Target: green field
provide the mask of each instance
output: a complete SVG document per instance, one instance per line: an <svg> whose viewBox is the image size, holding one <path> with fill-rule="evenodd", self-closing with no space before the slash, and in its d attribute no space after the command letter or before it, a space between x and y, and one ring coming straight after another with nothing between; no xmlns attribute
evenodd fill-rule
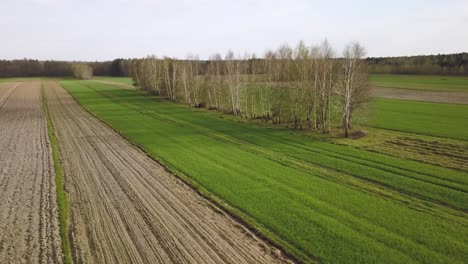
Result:
<svg viewBox="0 0 468 264"><path fill-rule="evenodd" d="M229 116L203 110L196 110L170 103L163 99L136 91L121 89L100 83L81 81L62 81L62 85L87 109L96 115L196 187L202 192L243 218L247 222L302 260L329 263L463 263L468 257L468 180L466 172L449 169L347 146L334 144L330 141L319 140L293 133L289 130L240 121Z"/></svg>
<svg viewBox="0 0 468 264"><path fill-rule="evenodd" d="M370 74L369 81L372 86L376 86L393 88L412 89L418 90L439 91L457 91L468 92L468 77L448 76L437 76L415 75L398 75Z"/></svg>
<svg viewBox="0 0 468 264"><path fill-rule="evenodd" d="M409 101L388 99L374 99L372 103L372 118L371 125L375 127L405 132L464 140L468 140L468 105Z"/></svg>

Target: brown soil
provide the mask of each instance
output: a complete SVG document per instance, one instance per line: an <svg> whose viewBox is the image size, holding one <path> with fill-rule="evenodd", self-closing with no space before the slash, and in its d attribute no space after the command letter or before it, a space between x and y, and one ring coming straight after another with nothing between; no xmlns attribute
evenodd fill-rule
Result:
<svg viewBox="0 0 468 264"><path fill-rule="evenodd" d="M0 263L62 263L61 243L59 234L53 162L42 102L39 82L29 82L27 83L9 83L0 85L0 242Z"/></svg>
<svg viewBox="0 0 468 264"><path fill-rule="evenodd" d="M66 183L72 205L71 212L71 233L73 257L76 263L276 263L285 262L282 257L258 238L206 200L114 131L88 113L58 84L49 82L45 89L50 113L57 133Z"/></svg>
<svg viewBox="0 0 468 264"><path fill-rule="evenodd" d="M9 97L15 89L19 84L20 83L8 83L10 82L6 83L0 84L0 110L2 107L6 102Z"/></svg>
<svg viewBox="0 0 468 264"><path fill-rule="evenodd" d="M377 87L372 87L372 96L375 97L394 99L411 100L433 102L447 103L451 103L468 104L468 92L454 92L432 91L427 91L404 89L397 88Z"/></svg>
<svg viewBox="0 0 468 264"><path fill-rule="evenodd" d="M349 134L349 138L354 139L359 139L366 136L367 134L367 132L366 131L358 130L359 131L354 131Z"/></svg>

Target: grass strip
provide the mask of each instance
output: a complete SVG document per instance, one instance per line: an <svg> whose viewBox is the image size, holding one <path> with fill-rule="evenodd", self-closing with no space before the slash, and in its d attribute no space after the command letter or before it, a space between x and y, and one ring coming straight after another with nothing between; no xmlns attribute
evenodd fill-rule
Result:
<svg viewBox="0 0 468 264"><path fill-rule="evenodd" d="M47 103L47 100L45 96L43 83L41 83L41 90L43 102L44 110L46 117L48 134L51 145L55 172L56 193L58 208L59 225L60 229L61 243L63 256L63 260L65 264L72 264L73 262L71 255L71 250L69 236L69 230L68 226L69 218L69 203L67 195L64 189L64 182L63 171L61 165L59 154L59 150L58 141L57 137L55 136L53 123L50 116Z"/></svg>

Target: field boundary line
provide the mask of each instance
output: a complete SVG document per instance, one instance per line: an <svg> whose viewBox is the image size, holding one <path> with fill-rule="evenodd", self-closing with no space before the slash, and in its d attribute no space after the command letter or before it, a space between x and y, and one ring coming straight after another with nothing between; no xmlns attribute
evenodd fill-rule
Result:
<svg viewBox="0 0 468 264"><path fill-rule="evenodd" d="M103 80L93 79L89 81L98 83L105 84L118 87L119 88L129 90L136 90L136 88L135 86L123 83L118 83L118 82Z"/></svg>
<svg viewBox="0 0 468 264"><path fill-rule="evenodd" d="M64 264L73 264L73 259L71 255L71 249L69 235L69 201L66 193L64 187L64 183L63 170L61 166L60 155L58 140L55 134L54 130L54 126L49 112L47 99L45 95L44 88L44 84L45 83L41 82L41 92L43 107L47 123L47 129L49 140L51 144L53 158L53 162L55 174L56 191L58 210L59 223L61 242L63 257Z"/></svg>
<svg viewBox="0 0 468 264"><path fill-rule="evenodd" d="M460 93L468 93L468 90L458 90L454 89L446 90L442 90L438 88L432 90L430 89L424 89L409 87L394 86L382 85L371 85L371 88L389 88L403 90L419 91L428 92L440 92L455 93L459 92Z"/></svg>
<svg viewBox="0 0 468 264"><path fill-rule="evenodd" d="M456 140L467 142L468 142L468 140L460 138L454 137L443 136L439 135L429 134L424 134L420 132L405 131L399 130L395 128L387 128L382 126L376 125L370 125L370 127L380 129L403 133L412 134L422 136L429 136L435 138L447 139ZM393 100L400 100L398 99L392 99L380 98L378 99ZM424 102L427 103L433 103L431 102ZM419 101L413 101L416 102L421 102Z"/></svg>

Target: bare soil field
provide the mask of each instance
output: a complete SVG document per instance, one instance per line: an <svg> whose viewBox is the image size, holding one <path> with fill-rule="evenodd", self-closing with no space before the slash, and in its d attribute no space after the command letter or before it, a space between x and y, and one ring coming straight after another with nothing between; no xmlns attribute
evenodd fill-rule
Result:
<svg viewBox="0 0 468 264"><path fill-rule="evenodd" d="M20 83L3 83L5 84L0 84L0 108L4 105L8 98L19 84Z"/></svg>
<svg viewBox="0 0 468 264"><path fill-rule="evenodd" d="M65 181L65 186L70 195L71 209L70 221L71 227L72 253L75 263L280 263L285 261L277 252L198 194L107 126L88 113L60 86L54 82L47 82L45 89L50 115L58 138Z"/></svg>
<svg viewBox="0 0 468 264"><path fill-rule="evenodd" d="M430 91L416 90L396 88L380 87L372 87L372 91L371 95L374 97L378 97L382 98L393 99L412 100L419 101L435 102L444 103L449 103L468 104L468 93L464 92L452 92L434 91Z"/></svg>
<svg viewBox="0 0 468 264"><path fill-rule="evenodd" d="M41 97L40 82L28 82L26 83L7 83L0 85L0 242L0 263L62 263L62 258L56 202L53 162Z"/></svg>

